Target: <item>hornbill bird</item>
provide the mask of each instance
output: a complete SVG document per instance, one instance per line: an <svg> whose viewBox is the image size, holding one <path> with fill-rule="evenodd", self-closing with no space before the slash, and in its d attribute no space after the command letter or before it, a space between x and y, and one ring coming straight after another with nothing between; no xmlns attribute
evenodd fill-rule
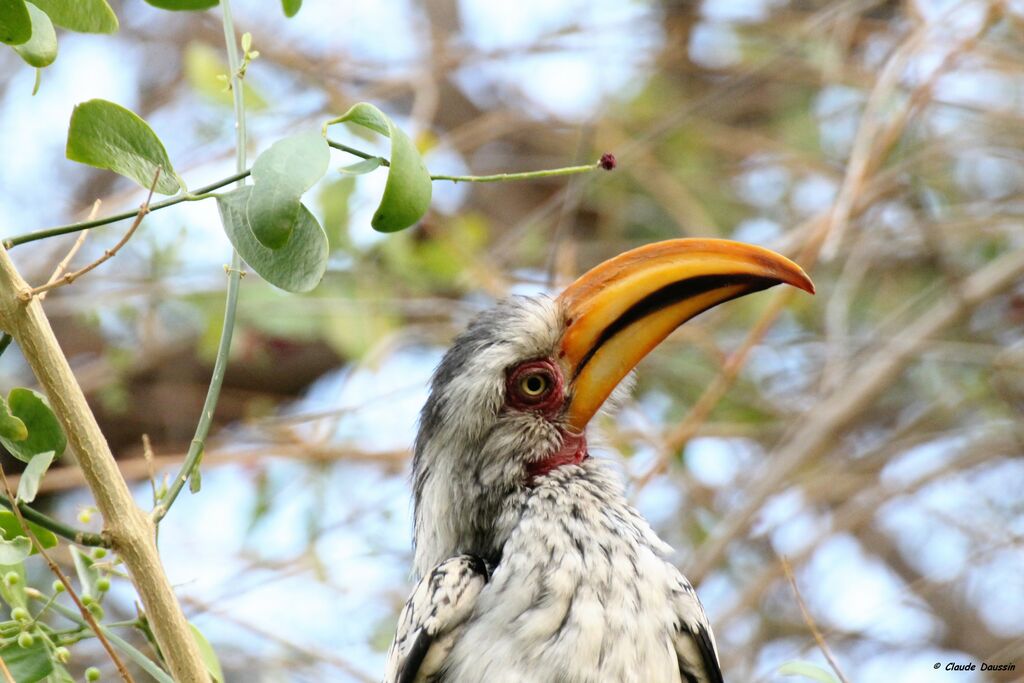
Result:
<svg viewBox="0 0 1024 683"><path fill-rule="evenodd" d="M732 241L712 239L678 239L651 244L623 253L584 274L557 297L514 297L477 316L456 340L435 371L428 400L422 410L413 461L415 574L421 578L402 611L387 663L385 683L567 682L723 683L715 641L695 589L668 559L671 550L626 500L617 472L602 459L589 457L585 427L636 364L684 321L720 303L785 282L813 294L813 284L799 266L772 251Z"/></svg>

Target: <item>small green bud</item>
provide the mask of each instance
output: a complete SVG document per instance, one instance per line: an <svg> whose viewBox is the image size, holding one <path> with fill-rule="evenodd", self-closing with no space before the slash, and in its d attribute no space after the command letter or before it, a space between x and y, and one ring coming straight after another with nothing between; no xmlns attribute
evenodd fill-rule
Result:
<svg viewBox="0 0 1024 683"><path fill-rule="evenodd" d="M252 45L252 35L248 32L244 32L241 37L241 47L244 52L248 52Z"/></svg>
<svg viewBox="0 0 1024 683"><path fill-rule="evenodd" d="M56 648L54 654L56 658L60 663L65 664L69 662L71 655L69 649L63 646Z"/></svg>
<svg viewBox="0 0 1024 683"><path fill-rule="evenodd" d="M5 584L8 586L12 586L17 585L21 580L21 576L16 572L12 571L5 574L3 579Z"/></svg>
<svg viewBox="0 0 1024 683"><path fill-rule="evenodd" d="M92 550L92 555L93 559L98 559L96 560L103 559L107 554L107 550L101 547L97 547Z"/></svg>
<svg viewBox="0 0 1024 683"><path fill-rule="evenodd" d="M85 679L90 682L99 681L101 677L101 674L99 669L95 667L88 667L85 672Z"/></svg>
<svg viewBox="0 0 1024 683"><path fill-rule="evenodd" d="M78 521L83 524L87 524L90 523L92 516L92 510L88 508L83 508L78 515Z"/></svg>
<svg viewBox="0 0 1024 683"><path fill-rule="evenodd" d="M20 647L26 649L30 647L34 644L34 637L30 633L26 632L22 632L18 637L17 642Z"/></svg>
<svg viewBox="0 0 1024 683"><path fill-rule="evenodd" d="M95 603L95 599L90 595L84 595L81 597L81 601L84 606L88 607Z"/></svg>
<svg viewBox="0 0 1024 683"><path fill-rule="evenodd" d="M13 620L20 622L26 622L30 620L31 616L28 611L28 610L22 607L15 607L11 612L11 616Z"/></svg>
<svg viewBox="0 0 1024 683"><path fill-rule="evenodd" d="M87 607L88 609L93 615L97 620L102 620L105 615L104 611L102 607L99 603L93 603Z"/></svg>
<svg viewBox="0 0 1024 683"><path fill-rule="evenodd" d="M63 583L59 580L55 580L52 585L52 590L58 594L64 592L66 589Z"/></svg>
<svg viewBox="0 0 1024 683"><path fill-rule="evenodd" d="M101 577L96 582L96 587L97 591L104 592L108 591L110 588L110 580L105 577Z"/></svg>

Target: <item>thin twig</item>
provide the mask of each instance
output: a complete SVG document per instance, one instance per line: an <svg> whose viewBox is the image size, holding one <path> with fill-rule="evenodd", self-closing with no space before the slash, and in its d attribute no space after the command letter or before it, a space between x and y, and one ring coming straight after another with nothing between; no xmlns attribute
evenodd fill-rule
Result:
<svg viewBox="0 0 1024 683"><path fill-rule="evenodd" d="M79 277L91 271L115 256L134 234L145 216L149 211L149 206L157 183L161 174L161 169L157 168L146 199L140 207L133 222L128 230L117 244L107 250L96 260L80 269L56 278L52 278L45 284L26 291L19 292L19 298L26 301L58 287L71 284ZM65 260L69 261L88 232L83 232L75 247ZM66 262L62 261L61 266L66 266Z"/></svg>
<svg viewBox="0 0 1024 683"><path fill-rule="evenodd" d="M542 178L564 176L590 172L602 168L600 161L590 164L559 168L524 172L495 174L479 176L475 175L451 175L433 174L429 177L434 181L441 180L456 182L474 182L479 183L500 182L524 180L532 180Z"/></svg>
<svg viewBox="0 0 1024 683"><path fill-rule="evenodd" d="M33 523L49 530L59 536L79 545L95 547L111 547L111 542L104 534L86 531L69 526L36 510L20 500L15 507L14 499L0 493L0 505L12 510L17 507L21 515Z"/></svg>
<svg viewBox="0 0 1024 683"><path fill-rule="evenodd" d="M804 601L791 567L784 555L779 558L785 573L791 585L799 608L808 627L821 651L841 683L850 683L842 671L834 655L821 632L817 626Z"/></svg>
<svg viewBox="0 0 1024 683"><path fill-rule="evenodd" d="M381 166L387 167L390 166L390 161L386 159L373 154L367 153L340 142L327 138L327 144L331 147L350 154L357 157L367 160L375 158L380 160Z"/></svg>
<svg viewBox="0 0 1024 683"><path fill-rule="evenodd" d="M2 657L0 657L0 671L3 675L6 683L17 683L7 666Z"/></svg>
<svg viewBox="0 0 1024 683"><path fill-rule="evenodd" d="M49 555L32 531L17 505L10 507L24 532L48 565L51 571L60 581L88 624L108 654L125 683L134 683L134 680L104 634L89 609L84 605L72 586L71 582ZM0 466L0 479L9 498L13 500L15 495L9 484L2 466Z"/></svg>
<svg viewBox="0 0 1024 683"><path fill-rule="evenodd" d="M241 256L232 248L231 266L225 269L228 276L228 284L221 333L213 370L199 420L184 463L157 505L151 510L151 519L156 529L176 500L187 481L198 482L200 464L205 448L205 442L212 424L228 363L235 322L242 270ZM231 86L235 119L236 141L236 167L240 175L246 165L247 131L245 116L245 104L233 21L229 1L225 0L221 5L226 47L231 74ZM245 186L245 176L239 175L238 188Z"/></svg>
<svg viewBox="0 0 1024 683"><path fill-rule="evenodd" d="M430 179L435 181L442 180L454 182L471 182L482 183L526 180L586 173L606 167L601 160L590 164L533 171L487 175L459 175L431 174ZM331 147L366 160L377 159L382 167L390 167L390 162L386 159L377 155L370 154L331 139L327 139L327 143Z"/></svg>
<svg viewBox="0 0 1024 683"><path fill-rule="evenodd" d="M561 194L563 198L561 209L555 224L545 267L545 282L548 289L555 289L559 266L565 264L571 266L575 258L575 243L572 239L575 233L576 219L582 195L580 178L574 177L567 182L565 192ZM576 161L581 160L591 147L593 132L589 127L581 128L577 140ZM563 249L566 236L570 237L567 247Z"/></svg>
<svg viewBox="0 0 1024 683"><path fill-rule="evenodd" d="M382 451L368 451L333 446L321 447L306 441L297 441L293 443L275 443L271 446L258 446L247 449L206 449L203 455L203 466L255 464L269 460L291 461L320 464L340 461L375 464L390 473L396 473L406 466L411 455L407 448ZM51 493L77 489L87 483L82 471L75 467L60 467L49 473L40 485L40 493ZM59 532L47 523L43 523L26 514L27 519L79 545L110 547L111 543L102 533L82 532L66 526ZM149 476L150 466L143 458L131 457L117 461L123 478L131 482L142 482ZM155 455L153 465L159 471L171 468L180 468L187 456L184 452L164 455ZM0 493L0 504L9 508L8 499ZM22 503L20 507L23 513L32 509ZM16 486L16 476L12 475L12 486ZM161 483L161 488L166 488L166 481ZM49 522L55 522L50 518L45 518ZM32 510L37 516L42 514Z"/></svg>
<svg viewBox="0 0 1024 683"><path fill-rule="evenodd" d="M82 246L90 231L84 230L78 237L65 257L60 262L47 282L48 285L57 282L66 271L71 261L78 252ZM97 198L93 204L87 219L90 221L94 220L103 201ZM39 294L40 300L44 300L47 292L43 292Z"/></svg>
<svg viewBox="0 0 1024 683"><path fill-rule="evenodd" d="M55 288L61 285L61 279L65 272L70 262L80 249L88 235L89 231L85 229L78 237L64 259L62 259L44 287ZM38 294L41 300L45 299L48 290L41 290ZM96 200L97 207L100 200Z"/></svg>
<svg viewBox="0 0 1024 683"><path fill-rule="evenodd" d="M93 219L36 231L2 240L2 247L9 250L14 247L31 242L102 226L130 218L136 214L132 210L99 219ZM598 165L545 170L530 172L489 176L459 176L437 175L431 176L431 180L446 180L456 182L493 182L509 180L519 180L586 172L602 166ZM152 204L148 207L148 211L156 211L185 202L198 201L212 197L214 191L245 178L251 174L251 169L241 169L236 173L221 179L188 193L183 193ZM378 155L373 155L332 140L327 140L330 146L363 159L374 158ZM386 167L390 165L388 159L381 159L381 165Z"/></svg>
<svg viewBox="0 0 1024 683"><path fill-rule="evenodd" d="M4 239L2 243L3 247L9 250L16 246L39 240L89 229L106 225L136 216L136 211L127 211L100 219L90 220L36 231ZM149 211L154 211L169 207L183 202L196 201L210 197L211 192L250 175L251 170L247 169L219 180L197 189L191 193L185 193L149 205Z"/></svg>
<svg viewBox="0 0 1024 683"><path fill-rule="evenodd" d="M156 481L156 471L154 454L148 433L143 433L142 438L143 456L146 466L149 482L151 486L152 496L154 505L158 504L159 500L159 493Z"/></svg>

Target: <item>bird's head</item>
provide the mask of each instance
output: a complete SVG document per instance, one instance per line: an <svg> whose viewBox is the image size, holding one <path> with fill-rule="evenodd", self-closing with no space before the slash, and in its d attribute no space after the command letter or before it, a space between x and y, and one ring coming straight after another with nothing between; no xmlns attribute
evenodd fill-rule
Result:
<svg viewBox="0 0 1024 683"><path fill-rule="evenodd" d="M676 239L630 250L589 270L556 298L514 297L479 315L455 341L434 374L429 398L422 412L413 466L418 571L460 551L492 556L505 541L495 526L509 502L555 468L579 463L587 457L586 426L636 364L683 322L718 304L783 282L813 293L813 283L796 263L769 250L732 241L712 239Z"/></svg>

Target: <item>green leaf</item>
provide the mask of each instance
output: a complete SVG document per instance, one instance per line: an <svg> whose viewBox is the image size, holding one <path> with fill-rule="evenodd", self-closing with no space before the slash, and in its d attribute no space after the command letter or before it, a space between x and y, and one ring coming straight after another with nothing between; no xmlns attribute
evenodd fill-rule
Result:
<svg viewBox="0 0 1024 683"><path fill-rule="evenodd" d="M55 456L53 450L34 455L20 477L17 493L18 500L28 503L33 502L38 492L40 483Z"/></svg>
<svg viewBox="0 0 1024 683"><path fill-rule="evenodd" d="M383 165L384 160L379 157L372 157L338 169L339 172L346 175L362 175L373 171Z"/></svg>
<svg viewBox="0 0 1024 683"><path fill-rule="evenodd" d="M10 584L5 580L0 580L0 597L11 607L27 607L26 578L24 567L22 563L11 565L0 565L0 577L5 577L9 574L13 573L18 576L19 580Z"/></svg>
<svg viewBox="0 0 1024 683"><path fill-rule="evenodd" d="M27 538L23 529L15 514L8 510L1 510L0 515L0 537L6 540L13 540L20 537ZM27 522L29 529L43 548L48 549L57 545L58 539L54 533L47 529L31 522ZM30 555L38 552L33 544Z"/></svg>
<svg viewBox="0 0 1024 683"><path fill-rule="evenodd" d="M47 677L54 669L45 639L37 636L30 647L23 648L15 641L0 649L0 654L12 678L19 683L35 683Z"/></svg>
<svg viewBox="0 0 1024 683"><path fill-rule="evenodd" d="M185 48L183 60L184 74L193 89L206 98L220 105L227 107L233 106L233 96L219 76L226 76L230 70L228 65L220 56L219 51L204 43L193 41ZM243 90L247 111L254 111L266 108L266 101L251 84L249 74L243 82Z"/></svg>
<svg viewBox="0 0 1024 683"><path fill-rule="evenodd" d="M70 674L61 664L54 663L53 666L53 670L49 676L45 679L44 683L76 683L75 679Z"/></svg>
<svg viewBox="0 0 1024 683"><path fill-rule="evenodd" d="M21 564L31 553L32 547L31 541L27 537L21 536L10 540L0 539L0 564L7 565Z"/></svg>
<svg viewBox="0 0 1024 683"><path fill-rule="evenodd" d="M368 103L357 103L341 116L330 121L327 125L338 123L349 123L364 127L391 138L390 166L384 192L379 205L371 221L372 228L381 232L394 232L407 228L419 221L429 208L432 190L430 176L415 146L408 136L377 108Z"/></svg>
<svg viewBox="0 0 1024 683"><path fill-rule="evenodd" d="M246 219L246 209L252 187L248 186L217 197L221 218L228 237L237 251L253 270L270 283L284 290L294 292L304 292L312 290L321 280L326 269L328 254L328 244L326 234L310 211L302 204L291 238L283 248L276 250L265 248L255 237Z"/></svg>
<svg viewBox="0 0 1024 683"><path fill-rule="evenodd" d="M0 42L12 45L18 45L23 44L31 38L32 32L32 24L29 11L24 0L0 0Z"/></svg>
<svg viewBox="0 0 1024 683"><path fill-rule="evenodd" d="M317 131L305 131L278 141L257 157L252 168L253 186L246 209L249 226L260 243L271 249L279 249L286 244L294 228L300 212L300 197L323 176L327 169L330 156L329 148L324 137Z"/></svg>
<svg viewBox="0 0 1024 683"><path fill-rule="evenodd" d="M28 3L27 7L32 23L32 36L26 43L12 47L26 63L37 68L43 68L53 63L57 56L57 47L56 34L52 23L48 15L33 4Z"/></svg>
<svg viewBox="0 0 1024 683"><path fill-rule="evenodd" d="M838 683L838 681L832 673L816 665L807 662L799 661L790 661L779 667L778 673L782 675L793 676L799 676L822 683Z"/></svg>
<svg viewBox="0 0 1024 683"><path fill-rule="evenodd" d="M11 415L9 407L5 399L0 395L0 439L5 439L13 441L24 441L28 435L28 431L23 421L18 417Z"/></svg>
<svg viewBox="0 0 1024 683"><path fill-rule="evenodd" d="M216 653L208 641L195 625L190 622L189 626L192 632L193 637L199 649L201 656L209 674L215 683L224 683L224 677L222 669Z"/></svg>
<svg viewBox="0 0 1024 683"><path fill-rule="evenodd" d="M110 629L101 624L100 629L109 641L144 671L159 683L175 683L173 679L151 659L115 633ZM52 608L60 612L64 615L68 616L67 608L58 609L59 603Z"/></svg>
<svg viewBox="0 0 1024 683"><path fill-rule="evenodd" d="M45 397L27 388L13 388L8 396L7 402L11 414L23 422L28 432L27 438L20 440L11 440L0 433L0 443L15 457L27 463L37 454L52 451L59 457L64 451L67 443L64 433L58 420Z"/></svg>
<svg viewBox="0 0 1024 683"><path fill-rule="evenodd" d="M148 4L161 9L176 11L204 10L219 5L219 0L145 0Z"/></svg>
<svg viewBox="0 0 1024 683"><path fill-rule="evenodd" d="M300 9L302 5L302 0L282 0L282 6L285 16L289 18L294 17Z"/></svg>
<svg viewBox="0 0 1024 683"><path fill-rule="evenodd" d="M162 194L175 194L181 186L162 143L146 122L129 110L107 100L95 99L77 105L72 114L67 142L66 155L68 159L93 166L110 170L134 180L145 188L149 189L158 168L163 169L155 189Z"/></svg>
<svg viewBox="0 0 1024 683"><path fill-rule="evenodd" d="M326 172L329 161L329 148L325 139L319 131L309 130L278 140L255 160L252 170L254 182L259 183L262 179L289 176L281 181L288 183L289 187L300 194L311 188Z"/></svg>
<svg viewBox="0 0 1024 683"><path fill-rule="evenodd" d="M144 671L154 678L158 683L174 683L173 679L151 659L104 625L100 624L100 629L110 642ZM70 618L70 610L56 602L51 608ZM155 643L149 635L147 626L147 638L155 647ZM80 625L85 626L83 620L76 620Z"/></svg>
<svg viewBox="0 0 1024 683"><path fill-rule="evenodd" d="M55 25L77 32L110 34L118 31L119 27L118 19L106 0L31 0L34 4L45 12Z"/></svg>
<svg viewBox="0 0 1024 683"><path fill-rule="evenodd" d="M318 195L320 203L320 214L323 218L323 225L328 236L331 250L351 248L351 241L348 234L349 220L349 203L355 188L355 176L343 176L325 183Z"/></svg>
<svg viewBox="0 0 1024 683"><path fill-rule="evenodd" d="M100 577L99 571L95 569L93 559L74 545L70 545L69 547L78 578L81 585L81 594L93 597L97 596L96 583Z"/></svg>

